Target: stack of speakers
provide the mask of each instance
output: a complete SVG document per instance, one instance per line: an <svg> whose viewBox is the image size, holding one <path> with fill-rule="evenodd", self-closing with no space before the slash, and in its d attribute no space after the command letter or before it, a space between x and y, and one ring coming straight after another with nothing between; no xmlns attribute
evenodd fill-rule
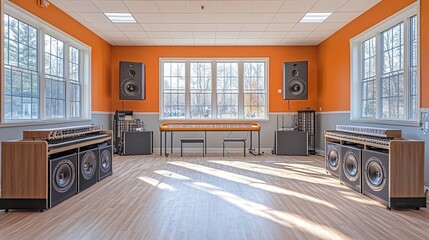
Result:
<svg viewBox="0 0 429 240"><path fill-rule="evenodd" d="M49 192L49 199L48 208L52 207L58 204L72 196L87 189L108 176L112 175L112 145L105 143L99 145L80 148L73 151L63 152L49 157L49 181L50 185Z"/></svg>
<svg viewBox="0 0 429 240"><path fill-rule="evenodd" d="M387 206L388 210L393 206L414 207L418 209L421 206L425 206L424 202L420 203L419 199L406 197L406 194L402 199L398 198L400 202L392 202L397 200L391 196L390 183L394 176L390 176L389 161L389 151L385 149L375 149L368 148L364 149L363 145L349 143L347 142L340 143L330 142L326 142L326 154L325 158L326 164L326 171L339 179L341 183L356 191L376 200Z"/></svg>

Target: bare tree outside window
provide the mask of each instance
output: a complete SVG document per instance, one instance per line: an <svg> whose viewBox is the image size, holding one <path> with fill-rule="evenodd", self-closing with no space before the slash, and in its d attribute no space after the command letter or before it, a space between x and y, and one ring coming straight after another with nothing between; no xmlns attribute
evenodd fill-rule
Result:
<svg viewBox="0 0 429 240"><path fill-rule="evenodd" d="M211 63L201 63L197 62L190 64L191 71L190 82L190 114L191 118L211 118L211 111L212 113L211 104L212 74L211 67Z"/></svg>

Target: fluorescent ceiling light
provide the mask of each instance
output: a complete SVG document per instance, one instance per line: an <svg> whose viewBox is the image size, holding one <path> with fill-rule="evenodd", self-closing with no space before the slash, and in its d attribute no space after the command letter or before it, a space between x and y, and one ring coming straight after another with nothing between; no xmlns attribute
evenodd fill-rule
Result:
<svg viewBox="0 0 429 240"><path fill-rule="evenodd" d="M132 15L130 14L132 13L103 13L114 23L136 23L136 21Z"/></svg>
<svg viewBox="0 0 429 240"><path fill-rule="evenodd" d="M332 13L306 13L306 14L300 21L300 23L320 23L326 20Z"/></svg>

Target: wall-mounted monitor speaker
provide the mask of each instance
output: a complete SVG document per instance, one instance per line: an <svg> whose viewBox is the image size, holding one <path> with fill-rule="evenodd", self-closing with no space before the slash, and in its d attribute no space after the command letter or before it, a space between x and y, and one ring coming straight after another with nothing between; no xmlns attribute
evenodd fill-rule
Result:
<svg viewBox="0 0 429 240"><path fill-rule="evenodd" d="M145 100L145 67L144 63L120 61L120 100Z"/></svg>
<svg viewBox="0 0 429 240"><path fill-rule="evenodd" d="M308 61L300 61L298 62L285 62L283 69L283 100L303 100L308 99Z"/></svg>

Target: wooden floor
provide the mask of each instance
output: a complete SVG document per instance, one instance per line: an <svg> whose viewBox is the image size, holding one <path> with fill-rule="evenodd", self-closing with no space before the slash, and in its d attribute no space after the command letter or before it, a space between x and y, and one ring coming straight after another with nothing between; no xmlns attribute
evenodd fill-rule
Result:
<svg viewBox="0 0 429 240"><path fill-rule="evenodd" d="M338 180L324 173L324 158L318 156L298 157L272 156L272 155L243 157L237 153L223 157L219 154L210 154L204 157L197 153L187 154L182 159L178 153L170 157L160 157L156 154L149 156L114 156L114 174L85 191L44 212L0 212L0 239L172 239L176 240L187 239L378 239L429 239L429 210L425 208L418 210L405 209L389 211L382 205L340 184Z"/></svg>

